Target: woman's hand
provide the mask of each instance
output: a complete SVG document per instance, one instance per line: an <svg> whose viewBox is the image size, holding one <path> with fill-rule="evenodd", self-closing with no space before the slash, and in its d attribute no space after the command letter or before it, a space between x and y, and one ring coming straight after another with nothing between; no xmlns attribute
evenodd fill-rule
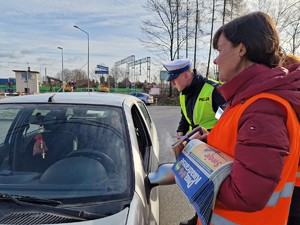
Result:
<svg viewBox="0 0 300 225"><path fill-rule="evenodd" d="M180 135L178 136L177 141L172 146L172 150L175 155L176 159L178 158L185 146L188 140L194 139L198 139L204 142L206 142L208 133L209 133L207 130L199 126L190 131L180 139Z"/></svg>
<svg viewBox="0 0 300 225"><path fill-rule="evenodd" d="M208 141L207 140L207 137L209 133L205 128L202 128L202 132L198 132L194 134L189 138L190 140L194 139L198 139L204 142Z"/></svg>

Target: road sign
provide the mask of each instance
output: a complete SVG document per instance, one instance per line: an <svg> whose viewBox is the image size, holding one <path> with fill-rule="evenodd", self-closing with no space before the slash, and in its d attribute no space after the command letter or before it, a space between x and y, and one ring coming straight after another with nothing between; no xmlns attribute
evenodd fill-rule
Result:
<svg viewBox="0 0 300 225"><path fill-rule="evenodd" d="M97 65L97 67L95 71L95 74L109 74L109 67L104 66L100 65Z"/></svg>

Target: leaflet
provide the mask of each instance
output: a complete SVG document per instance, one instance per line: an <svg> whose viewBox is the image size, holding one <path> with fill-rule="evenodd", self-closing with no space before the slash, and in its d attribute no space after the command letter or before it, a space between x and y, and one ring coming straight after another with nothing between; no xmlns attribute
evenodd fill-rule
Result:
<svg viewBox="0 0 300 225"><path fill-rule="evenodd" d="M203 224L209 224L215 201L219 188L224 179L229 175L232 166L233 158L220 151L197 139L193 139L188 142L182 152L177 159L172 168L175 176L176 183L185 194L195 209L200 219Z"/></svg>

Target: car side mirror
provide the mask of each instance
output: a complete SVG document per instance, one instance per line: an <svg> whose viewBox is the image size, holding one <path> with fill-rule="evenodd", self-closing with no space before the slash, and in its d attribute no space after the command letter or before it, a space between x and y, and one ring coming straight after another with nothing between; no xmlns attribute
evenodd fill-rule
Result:
<svg viewBox="0 0 300 225"><path fill-rule="evenodd" d="M149 199L150 193L152 188L157 186L160 185L170 185L175 184L175 178L172 169L172 165L173 167L174 163L163 163L165 164L160 164L157 170L154 172L149 173L145 178L146 196L147 201L149 204Z"/></svg>
<svg viewBox="0 0 300 225"><path fill-rule="evenodd" d="M175 184L175 179L174 174L172 170L172 165L173 167L174 163L164 163L166 164L161 164L155 172L152 172L148 174L148 178L151 185L155 186L160 185L168 185Z"/></svg>

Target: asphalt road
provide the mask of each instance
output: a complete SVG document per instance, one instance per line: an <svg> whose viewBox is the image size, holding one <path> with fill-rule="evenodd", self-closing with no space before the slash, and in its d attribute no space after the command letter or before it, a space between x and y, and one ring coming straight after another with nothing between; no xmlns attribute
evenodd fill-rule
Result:
<svg viewBox="0 0 300 225"><path fill-rule="evenodd" d="M175 158L172 152L170 147L175 141L174 137L178 124L180 117L180 106L155 106L153 105L148 107L150 113L153 120L156 126L159 137L160 149L160 163L170 162L174 162ZM160 191L160 225L178 225L180 221L188 219L192 217L195 213L191 205L188 200L180 189L179 189L175 183L174 185L162 186L159 187Z"/></svg>

